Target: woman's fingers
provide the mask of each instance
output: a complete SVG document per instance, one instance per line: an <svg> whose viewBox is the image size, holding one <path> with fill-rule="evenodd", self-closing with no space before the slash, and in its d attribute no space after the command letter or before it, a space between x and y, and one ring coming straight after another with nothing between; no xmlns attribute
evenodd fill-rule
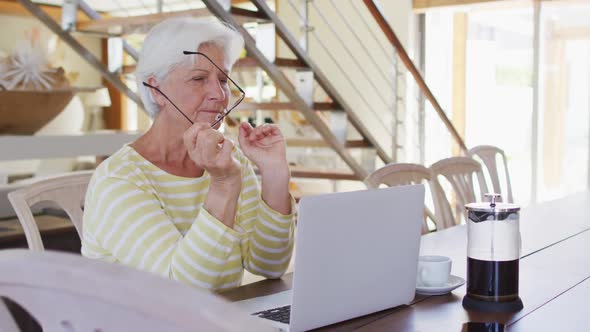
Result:
<svg viewBox="0 0 590 332"><path fill-rule="evenodd" d="M196 148L200 151L203 160L210 164L214 163L221 149L220 146L224 144L225 138L222 134L215 130L211 129L207 130L204 130L200 132L197 138L197 144Z"/></svg>
<svg viewBox="0 0 590 332"><path fill-rule="evenodd" d="M240 176L239 163L232 156L234 145L232 141L226 138L218 131L211 128L209 123L196 123L183 134L183 141L190 157L196 165L206 170L212 177L219 177L226 178L229 176ZM252 128L244 128L245 132Z"/></svg>
<svg viewBox="0 0 590 332"><path fill-rule="evenodd" d="M282 135L277 125L271 124L265 124L261 126L253 128L249 123L245 122L240 125L240 136L239 134L241 140L245 138L250 142L259 140L264 138L264 137L276 135Z"/></svg>
<svg viewBox="0 0 590 332"><path fill-rule="evenodd" d="M240 125L240 135L242 135L245 137L249 136L250 134L254 129L248 122L242 122Z"/></svg>
<svg viewBox="0 0 590 332"><path fill-rule="evenodd" d="M241 146L243 146L249 142L249 136L253 129L251 125L247 122L242 122L240 125L238 139Z"/></svg>
<svg viewBox="0 0 590 332"><path fill-rule="evenodd" d="M280 131L279 131L277 126L272 124L265 124L261 126L253 129L248 136L249 141L254 141L263 139L265 137L271 136L273 135L280 134Z"/></svg>
<svg viewBox="0 0 590 332"><path fill-rule="evenodd" d="M267 124L266 124L262 126L261 129L265 136L267 136L272 135L274 126Z"/></svg>
<svg viewBox="0 0 590 332"><path fill-rule="evenodd" d="M208 123L200 122L194 124L185 131L183 135L183 141L186 148L190 151L194 150L196 143L198 134L204 130L207 130L210 126Z"/></svg>
<svg viewBox="0 0 590 332"><path fill-rule="evenodd" d="M231 165L233 162L233 158L232 153L234 146L233 142L229 139L225 139L225 140L221 146L221 148L218 153L218 158L222 167L225 168L231 167Z"/></svg>

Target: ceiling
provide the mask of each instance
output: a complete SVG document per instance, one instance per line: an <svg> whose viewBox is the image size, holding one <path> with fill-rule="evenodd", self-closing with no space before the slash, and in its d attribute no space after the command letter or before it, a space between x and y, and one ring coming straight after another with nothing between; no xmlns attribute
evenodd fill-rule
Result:
<svg viewBox="0 0 590 332"><path fill-rule="evenodd" d="M129 16L151 14L157 13L158 9L158 0L111 0L107 1L101 0L84 0L88 5L95 10L101 12L107 12L111 15L116 16ZM206 6L199 0L163 0L163 12L203 8ZM61 6L64 0L34 0L35 3L54 5Z"/></svg>

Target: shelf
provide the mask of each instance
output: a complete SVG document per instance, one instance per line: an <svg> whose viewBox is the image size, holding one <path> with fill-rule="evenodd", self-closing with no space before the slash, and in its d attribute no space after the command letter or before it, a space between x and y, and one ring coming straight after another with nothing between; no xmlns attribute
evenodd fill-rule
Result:
<svg viewBox="0 0 590 332"><path fill-rule="evenodd" d="M77 135L64 135L14 136L10 135L0 136L0 161L36 159L55 158L65 158L83 156L107 156L112 154L118 150L125 144L129 143L137 139L143 133L137 132L99 131Z"/></svg>

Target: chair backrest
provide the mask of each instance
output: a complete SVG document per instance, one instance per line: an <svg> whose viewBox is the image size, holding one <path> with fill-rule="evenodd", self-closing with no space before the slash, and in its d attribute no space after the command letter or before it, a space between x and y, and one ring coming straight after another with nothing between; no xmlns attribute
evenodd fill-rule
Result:
<svg viewBox="0 0 590 332"><path fill-rule="evenodd" d="M507 159L503 150L497 147L488 145L481 145L473 148L468 151L468 155L472 157L478 156L477 157L482 160L489 175L494 193L502 194L502 201L510 203L514 203L511 185L507 162ZM499 169L497 163L497 155L501 156L505 176L506 190L502 192L502 187L500 183Z"/></svg>
<svg viewBox="0 0 590 332"><path fill-rule="evenodd" d="M420 184L427 181L432 191L431 181L431 171L422 165L407 163L392 163L374 171L365 178L364 182L368 188L377 188L382 184L390 187L395 186L405 185ZM422 225L422 234L427 233L429 230L427 223L427 219L430 218L438 228L439 224L434 215L425 204L425 221ZM435 195L432 194L434 200Z"/></svg>
<svg viewBox="0 0 590 332"><path fill-rule="evenodd" d="M18 249L0 251L0 295L9 299L21 306L40 324L44 331L246 331L275 331L258 318L253 317L207 291L201 290L149 273L126 266L88 259L74 254L48 251L40 252ZM1 331L3 322L0 322Z"/></svg>
<svg viewBox="0 0 590 332"><path fill-rule="evenodd" d="M436 187L433 191L433 195L439 195L435 200L435 214L437 218L442 224L444 228L450 227L460 223L462 216L466 217L464 205L470 203L478 201L483 201L484 195L487 191L487 188L481 166L478 162L471 158L465 157L451 157L439 161L430 166L432 174L432 184ZM447 197L438 176L444 177L451 185L454 196L454 200ZM480 191L479 195L476 196L473 176L476 175ZM455 212L453 216L453 209ZM450 204L454 201L454 204Z"/></svg>
<svg viewBox="0 0 590 332"><path fill-rule="evenodd" d="M82 238L82 229L83 205L86 192L93 171L80 171L43 180L34 183L28 186L9 193L8 197L24 230L28 245L30 250L40 251L44 250L43 244L38 227L33 216L30 207L39 202L43 202L47 201L55 203L65 211L77 230L78 235Z"/></svg>

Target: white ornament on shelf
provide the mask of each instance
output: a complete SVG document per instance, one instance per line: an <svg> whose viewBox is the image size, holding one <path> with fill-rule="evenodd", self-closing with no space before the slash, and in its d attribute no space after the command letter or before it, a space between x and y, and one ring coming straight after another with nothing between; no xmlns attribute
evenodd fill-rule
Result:
<svg viewBox="0 0 590 332"><path fill-rule="evenodd" d="M0 80L5 82L5 86L9 91L19 86L27 86L30 84L36 89L50 89L54 80L49 73L55 71L48 68L46 55L40 52L41 48L32 46L30 43L25 42L18 45L14 55L8 58L8 63L5 63L3 69L0 73Z"/></svg>
<svg viewBox="0 0 590 332"><path fill-rule="evenodd" d="M18 43L13 54L6 57L0 60L0 82L7 90L32 88L38 90L44 89L49 90L55 82L54 76L57 72L57 69L50 68L48 60L47 50L42 47L39 42L39 35L38 31L34 30L26 34L28 37Z"/></svg>

